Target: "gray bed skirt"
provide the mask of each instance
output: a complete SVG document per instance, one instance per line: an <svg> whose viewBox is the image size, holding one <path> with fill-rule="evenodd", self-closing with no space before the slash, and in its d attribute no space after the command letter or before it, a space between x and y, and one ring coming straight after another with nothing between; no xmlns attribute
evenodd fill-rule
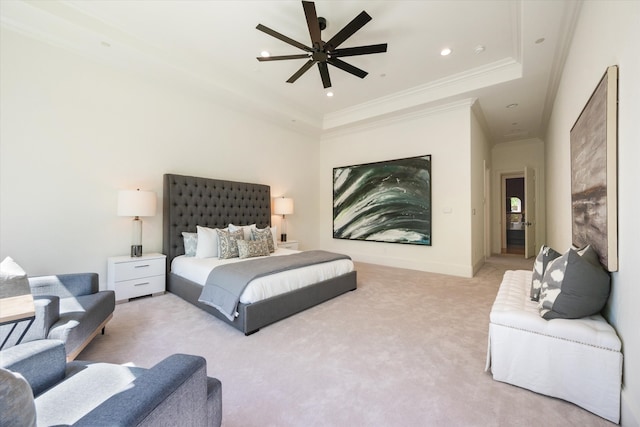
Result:
<svg viewBox="0 0 640 427"><path fill-rule="evenodd" d="M167 284L167 290L216 317L247 335L257 332L261 328L319 304L349 291L357 289L357 271L352 272L290 292L263 300L255 303L247 304L240 303L238 307L239 316L232 321L216 309L198 301L202 290L202 286L172 273L168 273Z"/></svg>

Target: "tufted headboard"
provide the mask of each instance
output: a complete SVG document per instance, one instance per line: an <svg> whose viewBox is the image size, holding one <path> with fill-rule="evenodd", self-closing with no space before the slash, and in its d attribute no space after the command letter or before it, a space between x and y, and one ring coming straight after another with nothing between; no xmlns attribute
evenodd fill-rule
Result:
<svg viewBox="0 0 640 427"><path fill-rule="evenodd" d="M171 174L164 174L163 218L163 253L167 255L167 273L174 257L184 254L184 249L182 232L197 232L196 225L214 228L225 228L230 223L237 225L247 225L255 223L260 229L271 225L271 205L270 186L259 184L246 183Z"/></svg>

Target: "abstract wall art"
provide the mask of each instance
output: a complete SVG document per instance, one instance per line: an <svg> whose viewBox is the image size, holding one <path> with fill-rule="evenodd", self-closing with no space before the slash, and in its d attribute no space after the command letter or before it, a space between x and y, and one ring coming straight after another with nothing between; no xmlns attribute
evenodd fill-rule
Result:
<svg viewBox="0 0 640 427"><path fill-rule="evenodd" d="M570 132L571 171L572 238L574 246L581 247L591 244L599 255L601 264L610 271L618 271L617 242L617 66L609 67L585 106Z"/></svg>
<svg viewBox="0 0 640 427"><path fill-rule="evenodd" d="M333 237L337 239L362 240L368 241L424 245L431 246L431 155L422 156L333 168Z"/></svg>

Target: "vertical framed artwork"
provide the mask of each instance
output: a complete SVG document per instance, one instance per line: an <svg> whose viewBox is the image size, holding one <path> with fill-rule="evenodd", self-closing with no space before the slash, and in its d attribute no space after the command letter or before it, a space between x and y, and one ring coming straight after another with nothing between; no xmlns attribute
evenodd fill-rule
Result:
<svg viewBox="0 0 640 427"><path fill-rule="evenodd" d="M362 240L380 242L426 245L431 246L431 155L424 155L415 157L333 168L333 237L337 239Z"/></svg>
<svg viewBox="0 0 640 427"><path fill-rule="evenodd" d="M601 264L609 271L618 271L617 238L617 82L618 70L617 66L610 66L607 70L570 131L571 169L572 237L574 246L582 247L590 243L599 255Z"/></svg>

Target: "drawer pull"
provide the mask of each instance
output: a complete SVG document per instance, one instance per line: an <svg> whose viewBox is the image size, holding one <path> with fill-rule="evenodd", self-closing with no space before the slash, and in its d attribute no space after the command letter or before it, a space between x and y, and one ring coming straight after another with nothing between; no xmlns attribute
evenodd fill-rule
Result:
<svg viewBox="0 0 640 427"><path fill-rule="evenodd" d="M140 286L147 285L150 283L148 282L142 282L144 283L139 283L133 285L135 286Z"/></svg>
<svg viewBox="0 0 640 427"><path fill-rule="evenodd" d="M148 264L144 265L137 265L133 267L135 268L145 268L151 266Z"/></svg>

